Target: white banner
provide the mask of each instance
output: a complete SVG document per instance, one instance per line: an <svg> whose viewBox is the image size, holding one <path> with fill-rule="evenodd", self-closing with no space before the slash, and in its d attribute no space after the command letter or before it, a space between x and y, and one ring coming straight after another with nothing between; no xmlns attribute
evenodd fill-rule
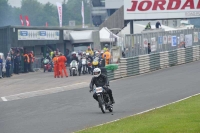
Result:
<svg viewBox="0 0 200 133"><path fill-rule="evenodd" d="M148 47L148 39L147 38L143 38L143 45L144 47Z"/></svg>
<svg viewBox="0 0 200 133"><path fill-rule="evenodd" d="M187 47L188 46L192 46L193 39L192 38L192 34L187 34L189 35L185 35L185 46Z"/></svg>
<svg viewBox="0 0 200 133"><path fill-rule="evenodd" d="M157 50L156 39L154 36L152 39L151 37L151 52L153 52Z"/></svg>
<svg viewBox="0 0 200 133"><path fill-rule="evenodd" d="M82 19L82 28L86 28L85 27L84 24L85 26L84 15L84 4L82 0L82 7L81 11Z"/></svg>
<svg viewBox="0 0 200 133"><path fill-rule="evenodd" d="M163 36L163 44L167 44L167 36Z"/></svg>
<svg viewBox="0 0 200 133"><path fill-rule="evenodd" d="M198 32L194 32L194 42L198 42Z"/></svg>
<svg viewBox="0 0 200 133"><path fill-rule="evenodd" d="M184 42L184 34L180 34L180 42Z"/></svg>
<svg viewBox="0 0 200 133"><path fill-rule="evenodd" d="M124 19L127 20L139 20L154 19L158 20L159 19L181 18L195 18L200 17L200 1L198 0L124 0Z"/></svg>
<svg viewBox="0 0 200 133"><path fill-rule="evenodd" d="M170 35L169 37L168 35L168 42L170 45L172 41L170 40L172 40Z"/></svg>
<svg viewBox="0 0 200 133"><path fill-rule="evenodd" d="M23 30L19 29L18 32L18 40L59 40L59 34L60 34L59 30Z"/></svg>
<svg viewBox="0 0 200 133"><path fill-rule="evenodd" d="M56 4L57 4L58 13L59 19L59 23L61 28L62 26L62 4L57 2Z"/></svg>

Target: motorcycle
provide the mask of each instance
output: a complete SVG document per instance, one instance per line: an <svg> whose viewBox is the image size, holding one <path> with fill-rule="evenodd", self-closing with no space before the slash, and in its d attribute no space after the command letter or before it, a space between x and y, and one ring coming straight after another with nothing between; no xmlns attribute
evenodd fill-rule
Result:
<svg viewBox="0 0 200 133"><path fill-rule="evenodd" d="M76 60L73 60L70 64L70 76L77 76L78 72L78 64ZM80 76L80 73L79 74Z"/></svg>
<svg viewBox="0 0 200 133"><path fill-rule="evenodd" d="M112 103L108 94L103 87L97 87L92 91L97 94L99 106L103 114L104 113L105 113L106 110L109 110L109 112L113 112L113 107Z"/></svg>
<svg viewBox="0 0 200 133"><path fill-rule="evenodd" d="M93 60L92 65L93 70L94 70L94 69L99 67L99 58L97 57ZM92 73L93 76L93 71Z"/></svg>
<svg viewBox="0 0 200 133"><path fill-rule="evenodd" d="M44 73L45 71L52 72L52 62L48 59L44 59L43 63L44 65Z"/></svg>
<svg viewBox="0 0 200 133"><path fill-rule="evenodd" d="M81 65L82 63L82 73L85 74L86 72L87 65L86 67L87 63L87 61L86 57L83 57L81 61L82 61Z"/></svg>

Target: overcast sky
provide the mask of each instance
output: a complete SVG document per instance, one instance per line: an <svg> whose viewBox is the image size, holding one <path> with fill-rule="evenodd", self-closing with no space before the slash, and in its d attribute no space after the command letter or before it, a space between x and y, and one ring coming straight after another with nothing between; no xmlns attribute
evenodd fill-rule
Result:
<svg viewBox="0 0 200 133"><path fill-rule="evenodd" d="M21 0L8 0L10 5L13 6L20 7L21 5ZM45 3L49 2L53 4L56 4L56 2L61 2L64 0L37 0L41 3Z"/></svg>

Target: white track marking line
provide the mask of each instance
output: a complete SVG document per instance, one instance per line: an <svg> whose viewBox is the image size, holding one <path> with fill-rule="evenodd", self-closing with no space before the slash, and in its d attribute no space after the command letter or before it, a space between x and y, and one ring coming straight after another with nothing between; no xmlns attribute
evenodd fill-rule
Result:
<svg viewBox="0 0 200 133"><path fill-rule="evenodd" d="M26 95L25 94L37 93L40 92L53 90L61 88L69 87L78 85L86 83L87 82L80 82L82 83L78 83L66 86L57 87L48 89L41 90L28 92L15 94L14 95L9 95L10 98L10 96ZM4 97L8 97L7 95Z"/></svg>
<svg viewBox="0 0 200 133"><path fill-rule="evenodd" d="M6 101L8 100L4 97L2 97L0 98L4 101Z"/></svg>
<svg viewBox="0 0 200 133"><path fill-rule="evenodd" d="M67 91L69 91L64 89L65 88L69 87L73 87L78 86L79 88L81 84L84 88L86 84L89 84L86 82L81 82L79 83L78 83L70 85L58 87L47 89L35 91L28 92L16 94L2 97L0 98L4 101L9 101L23 99L32 97L46 95L60 92ZM71 90L70 88L69 90Z"/></svg>
<svg viewBox="0 0 200 133"><path fill-rule="evenodd" d="M108 122L101 124L91 127L89 127L89 128L77 131L75 132L79 132L82 131L96 127L103 126L103 125L113 123L120 120L124 120L123 119L135 116L149 112L153 110L161 108L166 106L180 102L188 99L192 97L200 95L200 93L199 93L192 95L182 99L178 100L174 102L172 102L168 104L162 105L155 108L150 109L145 111L140 112L129 116L118 119Z"/></svg>

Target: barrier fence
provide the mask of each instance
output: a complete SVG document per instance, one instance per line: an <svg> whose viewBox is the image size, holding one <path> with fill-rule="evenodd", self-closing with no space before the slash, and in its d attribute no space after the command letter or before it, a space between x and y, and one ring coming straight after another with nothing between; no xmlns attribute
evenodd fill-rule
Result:
<svg viewBox="0 0 200 133"><path fill-rule="evenodd" d="M41 69L42 67L42 58L35 58L35 59L32 66L33 67L33 71L37 71Z"/></svg>
<svg viewBox="0 0 200 133"><path fill-rule="evenodd" d="M133 76L142 74L169 67L183 64L199 60L200 58L200 45L196 45L198 46L194 46L168 51L143 55L127 58L121 58L120 61L119 65L117 70L113 71L107 71L108 79L111 80L117 79L125 77Z"/></svg>
<svg viewBox="0 0 200 133"><path fill-rule="evenodd" d="M130 35L126 35L124 39L124 46L125 50L126 58L131 57L148 54L148 43L150 43L151 47L151 53L157 53L165 51L169 51L184 47L184 46L188 47L198 45L200 40L200 30L199 28L195 28L195 29L176 30L170 31L157 31L139 34Z"/></svg>

